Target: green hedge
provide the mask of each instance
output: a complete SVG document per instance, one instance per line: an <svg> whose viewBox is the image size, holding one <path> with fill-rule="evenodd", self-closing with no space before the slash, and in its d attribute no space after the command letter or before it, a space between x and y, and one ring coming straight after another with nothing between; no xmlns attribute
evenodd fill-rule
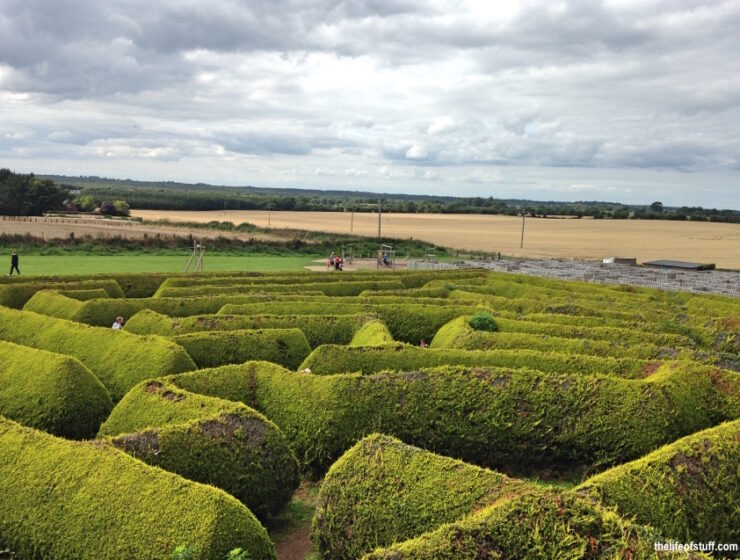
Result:
<svg viewBox="0 0 740 560"><path fill-rule="evenodd" d="M519 480L407 445L392 437L375 434L361 440L332 465L320 488L317 508L312 527L312 541L321 558L357 558L373 549L407 539L458 519L477 509L510 495L525 492L528 486Z"/></svg>
<svg viewBox="0 0 740 560"><path fill-rule="evenodd" d="M0 339L75 357L92 371L109 391L114 401L118 400L132 387L140 381L170 373L175 373L195 369L195 364L183 349L175 343L156 336L139 336L106 328L92 327L31 312L0 308Z"/></svg>
<svg viewBox="0 0 740 560"><path fill-rule="evenodd" d="M295 373L265 362L252 362L241 365L191 372L169 378L182 389L245 403L263 413L282 429L305 469L322 474L339 456L363 436L378 430L418 446L484 466L520 473L543 468L559 471L598 469L638 457L673 440L726 419L740 418L740 380L736 374L687 362L671 362L646 379L636 381L598 375L560 375L521 370L451 367L396 374L321 376Z"/></svg>
<svg viewBox="0 0 740 560"><path fill-rule="evenodd" d="M500 332L523 333L529 334L599 341L603 340L627 346L635 344L652 344L660 347L677 348L693 348L697 345L693 340L685 336L676 334L644 331L637 326L626 328L607 326L574 325L541 322L529 320L520 320L497 316L495 319ZM594 324L599 325L599 321Z"/></svg>
<svg viewBox="0 0 740 560"><path fill-rule="evenodd" d="M73 282L63 283L46 282L39 280L32 282L0 285L0 305L19 309L23 307L30 298L37 292L41 290L74 290L94 288L100 288L104 289L110 298L124 298L121 288L115 280L105 279L99 280L81 280Z"/></svg>
<svg viewBox="0 0 740 560"><path fill-rule="evenodd" d="M469 350L493 350L497 349L508 350L520 349L525 350L535 350L541 352L556 352L619 358L630 357L640 359L656 359L669 356L676 357L678 352L648 344L633 344L623 345L616 341L595 340L557 337L513 332L486 332L475 330L471 327L469 317L460 317L443 326L437 333L431 344L431 348L438 349L451 348Z"/></svg>
<svg viewBox="0 0 740 560"><path fill-rule="evenodd" d="M145 558L153 560L170 560L177 545L189 545L199 560L222 560L230 550L239 547L248 550L253 560L275 559L275 552L265 530L246 507L221 490L186 480L179 476L149 466L115 449L59 439L0 418L0 533L4 544L24 558L42 559L119 560L123 558Z"/></svg>
<svg viewBox="0 0 740 560"><path fill-rule="evenodd" d="M410 446L390 437L374 435L362 440L333 466L322 485L312 535L320 558L328 560L357 558L379 546L392 546L391 550L377 551L363 558L471 558L619 558L651 556L655 534L647 528L636 526L591 502L563 491L543 489ZM394 544L418 535L418 539L400 544Z"/></svg>
<svg viewBox="0 0 740 560"><path fill-rule="evenodd" d="M241 304L270 301L279 297L274 295L228 296L190 298L94 299L80 302L51 290L35 294L26 304L23 309L95 326L110 326L119 314L127 319L142 310L149 309L169 316L178 317L215 313L226 304L233 303ZM296 295L279 294L280 301L291 301Z"/></svg>
<svg viewBox="0 0 740 560"><path fill-rule="evenodd" d="M258 315L254 316L238 315L202 315L180 318L172 318L146 309L137 313L126 322L125 330L137 334L154 334L166 336L216 330L222 331L267 328L284 328L295 327L303 331L312 348L327 343L348 344L356 332L366 323L376 318L371 314L331 315L332 305L325 306L326 315Z"/></svg>
<svg viewBox="0 0 740 560"><path fill-rule="evenodd" d="M506 499L454 523L442 525L437 529L410 540L377 550L362 556L361 560L459 560L500 559L520 560L541 559L586 559L600 560L656 558L653 543L663 540L650 528L636 525L571 494L552 489L540 489L518 497ZM659 558L695 560L709 557L694 553L667 553Z"/></svg>
<svg viewBox="0 0 740 560"><path fill-rule="evenodd" d="M81 301L86 301L92 299L103 299L108 297L107 292L101 288L96 288L92 289L72 290L60 290L59 293L64 296Z"/></svg>
<svg viewBox="0 0 740 560"><path fill-rule="evenodd" d="M376 320L367 323L360 329L356 332L349 345L352 346L377 346L387 344L392 344L394 341L390 332L385 324L381 321Z"/></svg>
<svg viewBox="0 0 740 560"><path fill-rule="evenodd" d="M291 498L300 481L298 465L285 437L278 427L260 414L243 404L191 393L160 381L145 381L133 388L118 404L100 430L100 436L116 436L109 440L116 447L148 463L176 473L189 479L214 485L226 491L241 501L260 518L266 518L280 510Z"/></svg>
<svg viewBox="0 0 740 560"><path fill-rule="evenodd" d="M155 297L191 297L236 294L244 294L253 292L260 293L297 293L304 292L309 293L318 292L330 296L355 296L367 290L394 290L403 289L403 284L397 280L388 280L378 281L373 280L369 281L319 282L300 284L269 284L265 283L218 286L209 286L174 288L160 288Z"/></svg>
<svg viewBox="0 0 740 560"><path fill-rule="evenodd" d="M93 437L113 407L110 396L104 386L84 365L74 358L11 343L0 341L0 415L25 425L67 438L78 439Z"/></svg>
<svg viewBox="0 0 740 560"><path fill-rule="evenodd" d="M616 467L589 480L576 489L581 494L594 497L609 506L616 507L620 513L634 517L637 522L653 526L666 536L681 542L695 541L732 543L740 541L740 519L738 515L740 500L740 470L740 421L736 420L683 438L636 461Z"/></svg>
<svg viewBox="0 0 740 560"><path fill-rule="evenodd" d="M374 347L356 347L332 345L324 345L317 348L304 360L299 369L309 368L313 373L325 375L340 373L359 372L369 374L388 370L397 371L412 371L418 368L452 365L505 367L510 368L527 368L549 373L568 373L577 374L600 373L632 378L641 378L659 366L661 362L627 358L615 358L530 350L508 350L504 349L488 350L437 349L416 347L402 344Z"/></svg>
<svg viewBox="0 0 740 560"><path fill-rule="evenodd" d="M199 368L214 367L227 364L240 363L250 360L264 360L294 369L298 367L311 351L308 341L302 331L296 328L270 329L196 332L172 337L174 342L184 348Z"/></svg>

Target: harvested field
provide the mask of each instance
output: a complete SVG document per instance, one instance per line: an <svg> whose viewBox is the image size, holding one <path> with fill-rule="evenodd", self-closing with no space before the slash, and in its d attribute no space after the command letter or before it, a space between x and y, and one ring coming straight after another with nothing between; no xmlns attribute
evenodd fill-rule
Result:
<svg viewBox="0 0 740 560"><path fill-rule="evenodd" d="M596 259L614 256L635 257L641 262L658 258L715 263L718 267L740 269L740 225L721 223L630 220L557 219L526 218L524 248L520 249L522 219L508 216L419 214L384 214L382 221L382 234L387 237L406 238L411 237L462 250L497 251L507 255L526 257ZM281 212L271 211L270 227L350 233L351 214L316 212ZM192 212L135 210L132 215L150 220L167 219L171 221L207 222L215 220L238 223L249 222L265 228L268 223L268 213L264 211L224 211ZM355 213L352 233L370 236L377 236L377 214Z"/></svg>

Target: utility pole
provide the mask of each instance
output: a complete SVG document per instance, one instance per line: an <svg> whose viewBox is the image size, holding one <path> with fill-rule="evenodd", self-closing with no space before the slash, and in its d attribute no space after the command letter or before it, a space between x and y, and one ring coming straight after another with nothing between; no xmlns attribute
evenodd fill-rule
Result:
<svg viewBox="0 0 740 560"><path fill-rule="evenodd" d="M523 248L524 233L525 221L526 212L523 208L522 213L522 228L521 235L520 248Z"/></svg>
<svg viewBox="0 0 740 560"><path fill-rule="evenodd" d="M378 203L378 242L380 245L381 241L381 229L382 207L382 198L379 198Z"/></svg>
<svg viewBox="0 0 740 560"><path fill-rule="evenodd" d="M354 209L352 209L351 212L351 220L350 229L351 233L353 232L353 228L354 214Z"/></svg>
<svg viewBox="0 0 740 560"><path fill-rule="evenodd" d="M270 230L271 226L271 205L268 205L268 224L267 229Z"/></svg>

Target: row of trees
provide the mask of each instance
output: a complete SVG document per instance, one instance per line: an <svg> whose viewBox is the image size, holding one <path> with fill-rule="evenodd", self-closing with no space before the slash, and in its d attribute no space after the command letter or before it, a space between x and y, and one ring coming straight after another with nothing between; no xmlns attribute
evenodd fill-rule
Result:
<svg viewBox="0 0 740 560"><path fill-rule="evenodd" d="M102 200L98 201L95 197L88 195L79 196L72 201L70 187L56 184L52 179L37 177L33 174L19 174L6 169L0 169L0 214L18 216L40 216L48 212L78 210L85 212L94 212L106 215L126 216L130 214L129 205L125 200Z"/></svg>

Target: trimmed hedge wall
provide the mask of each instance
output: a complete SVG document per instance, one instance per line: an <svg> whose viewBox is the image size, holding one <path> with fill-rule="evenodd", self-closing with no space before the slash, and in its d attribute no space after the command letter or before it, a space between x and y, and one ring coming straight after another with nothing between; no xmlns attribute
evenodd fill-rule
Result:
<svg viewBox="0 0 740 560"><path fill-rule="evenodd" d="M526 490L527 484L495 472L431 453L405 444L389 436L374 434L361 440L332 465L320 488L317 507L312 526L312 541L321 558L356 558L378 547L404 540L433 529L443 523L452 522L476 509L495 502L508 495L519 494Z"/></svg>
<svg viewBox="0 0 740 560"><path fill-rule="evenodd" d="M262 520L278 512L291 498L300 481L298 464L285 437L278 427L260 414L243 404L191 393L160 381L145 381L133 388L118 404L100 430L100 436L117 436L108 440L116 447L148 463L176 473L195 481L214 485L226 491L241 501Z"/></svg>
<svg viewBox="0 0 740 560"><path fill-rule="evenodd" d="M30 298L37 292L41 290L75 290L93 288L100 288L104 289L110 298L124 298L121 288L115 280L106 279L96 280L81 280L72 282L64 283L45 282L37 279L35 282L27 282L12 284L4 284L0 285L0 305L19 309L23 307Z"/></svg>
<svg viewBox="0 0 740 560"><path fill-rule="evenodd" d="M0 415L25 425L67 438L80 439L93 437L113 407L110 396L98 379L77 359L7 342L0 341Z"/></svg>
<svg viewBox="0 0 740 560"><path fill-rule="evenodd" d="M740 380L736 374L687 362L668 363L648 378L636 381L600 375L555 375L525 370L449 367L395 374L322 376L295 373L265 362L250 362L242 365L185 373L168 379L185 390L245 403L265 414L282 429L305 469L320 474L361 437L378 430L418 446L480 465L520 473L546 468L558 471L599 469L640 456L678 438L721 421L740 417Z"/></svg>
<svg viewBox="0 0 740 560"><path fill-rule="evenodd" d="M740 471L740 421L737 420L690 435L633 462L621 465L592 478L576 489L580 494L593 497L624 514L635 518L637 522L653 526L666 536L681 542L695 541L732 543L740 541L740 518L737 513L740 502Z"/></svg>
<svg viewBox="0 0 740 560"><path fill-rule="evenodd" d="M349 345L352 346L376 346L386 344L391 344L394 342L391 334L386 325L381 321L376 320L371 322L366 323L363 327L356 332Z"/></svg>
<svg viewBox="0 0 740 560"><path fill-rule="evenodd" d="M460 317L443 326L437 333L430 346L435 349L493 350L497 349L508 350L519 349L543 352L554 352L620 358L629 357L641 359L654 359L677 356L679 352L649 344L619 344L620 341L612 341L581 339L547 336L513 332L486 332L473 329L470 324L470 317Z"/></svg>
<svg viewBox="0 0 740 560"><path fill-rule="evenodd" d="M77 302L53 292L47 292L46 298L55 298L61 301L61 305L53 306L48 303L35 303L35 297L30 300L26 307L40 313L66 319L95 326L110 326L117 316L121 315L127 318L146 308L173 317L179 317L215 313L225 305L231 303L242 304L271 301L279 298L282 302L305 298L305 293L298 296L290 294L268 295L264 294L220 296L191 298L156 298L134 299L95 299L82 302ZM321 299L329 299L321 294Z"/></svg>
<svg viewBox="0 0 740 560"><path fill-rule="evenodd" d="M318 509L314 519L312 537L320 558L328 560L357 558L379 546L393 545L392 550L374 552L366 558L523 558L606 558L648 557L653 550L654 535L649 529L635 526L591 502L562 491L543 489L410 446L390 437L375 435L363 440L345 454L330 470L321 488ZM411 542L394 545L417 535L422 537ZM459 520L453 531L447 524Z"/></svg>
<svg viewBox="0 0 740 560"><path fill-rule="evenodd" d="M75 357L92 371L109 391L114 401L118 400L132 387L140 381L170 373L176 373L195 369L195 364L182 347L161 337L151 336L144 337L106 328L91 327L73 322L36 314L31 312L0 308L0 339Z"/></svg>
<svg viewBox="0 0 740 560"><path fill-rule="evenodd" d="M276 293L319 292L329 296L356 296L362 292L369 290L394 290L403 289L403 284L397 280L385 280L381 281L373 281L317 282L301 284L269 284L265 283L218 286L207 286L178 288L160 288L154 297L172 297L203 296L249 293L253 292L262 293Z"/></svg>
<svg viewBox="0 0 740 560"><path fill-rule="evenodd" d="M327 375L339 373L360 372L368 374L389 370L396 371L412 371L418 368L452 365L505 367L510 368L527 368L549 373L565 373L580 374L597 373L608 374L629 378L641 378L661 364L657 361L649 362L637 359L602 357L530 350L473 350L421 348L398 343L394 345L356 347L332 345L324 345L317 348L304 360L299 369L309 368L313 373Z"/></svg>
<svg viewBox="0 0 740 560"><path fill-rule="evenodd" d="M435 530L410 540L368 553L360 560L478 560L482 558L515 560L548 559L587 559L600 560L656 558L653 544L661 538L651 528L635 525L611 512L605 511L572 494L552 489L538 489L522 496L506 499L454 523L442 525ZM660 558L695 560L709 557L693 553L670 553Z"/></svg>
<svg viewBox="0 0 740 560"><path fill-rule="evenodd" d="M71 290L60 290L59 293L64 296L81 301L86 301L92 299L101 299L109 297L107 293L103 288L95 288L93 289Z"/></svg>
<svg viewBox="0 0 740 560"><path fill-rule="evenodd" d="M125 329L136 334L155 334L167 336L217 330L222 331L267 328L298 328L303 331L312 348L328 343L341 344L348 344L356 332L367 322L377 318L371 314L336 315L330 314L334 306L326 305L327 315L259 315L255 316L237 315L203 315L180 318L172 318L146 309L137 313L126 322Z"/></svg>
<svg viewBox="0 0 740 560"><path fill-rule="evenodd" d="M240 363L250 360L262 360L272 362L293 369L297 368L310 353L311 349L305 336L301 330L296 328L270 329L198 332L171 337L174 342L184 348L199 368L214 367L227 364Z"/></svg>
<svg viewBox="0 0 740 560"><path fill-rule="evenodd" d="M230 550L242 546L254 560L275 559L274 548L265 530L245 506L221 490L186 480L179 476L149 466L115 449L60 439L0 418L0 533L3 543L24 558L42 559L117 560L124 558L145 558L153 560L170 560L177 545L190 545L198 560L222 560Z"/></svg>

